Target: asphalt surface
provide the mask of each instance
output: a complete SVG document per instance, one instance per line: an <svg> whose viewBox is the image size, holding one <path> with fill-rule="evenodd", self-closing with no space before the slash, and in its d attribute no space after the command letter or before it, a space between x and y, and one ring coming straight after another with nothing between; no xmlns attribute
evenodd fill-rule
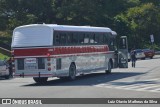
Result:
<svg viewBox="0 0 160 107"><path fill-rule="evenodd" d="M138 60L136 63L136 67L134 68L131 67L131 62L129 62L129 68L127 69L116 69L112 70L112 74L108 75L105 74L104 71L99 71L101 72L86 75L78 77L75 81L71 81L61 80L57 78L50 78L46 84L38 84L34 82L32 78L15 78L7 80L0 78L0 98L160 98L160 65L159 67L160 61L160 57L155 55L154 59ZM32 106L36 106L40 107L43 106L47 106L72 107L91 107L104 106L102 107L111 106L116 106L120 107L129 106L133 107L138 106L142 107L144 106L151 107L160 106L157 104L130 104L132 105L126 104L89 104L85 105L81 104L75 105L71 104L67 104L63 105L60 104L56 105L29 105ZM23 106L21 105L15 105L18 106ZM4 106L6 105L1 105ZM23 105L26 106L28 105Z"/></svg>

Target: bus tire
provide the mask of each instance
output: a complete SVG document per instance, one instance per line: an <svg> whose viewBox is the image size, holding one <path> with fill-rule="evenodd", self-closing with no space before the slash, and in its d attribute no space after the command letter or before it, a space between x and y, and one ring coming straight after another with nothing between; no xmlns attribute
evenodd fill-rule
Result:
<svg viewBox="0 0 160 107"><path fill-rule="evenodd" d="M57 77L62 80L67 80L67 77Z"/></svg>
<svg viewBox="0 0 160 107"><path fill-rule="evenodd" d="M75 64L72 63L70 66L69 71L69 75L68 79L71 80L75 80L76 78L76 68Z"/></svg>
<svg viewBox="0 0 160 107"><path fill-rule="evenodd" d="M43 83L47 82L48 78L49 77L33 77L34 81L37 83Z"/></svg>
<svg viewBox="0 0 160 107"><path fill-rule="evenodd" d="M11 77L8 75L7 75L3 78L8 79Z"/></svg>
<svg viewBox="0 0 160 107"><path fill-rule="evenodd" d="M110 60L108 63L108 70L105 70L106 75L107 74L110 74L112 69L112 66Z"/></svg>

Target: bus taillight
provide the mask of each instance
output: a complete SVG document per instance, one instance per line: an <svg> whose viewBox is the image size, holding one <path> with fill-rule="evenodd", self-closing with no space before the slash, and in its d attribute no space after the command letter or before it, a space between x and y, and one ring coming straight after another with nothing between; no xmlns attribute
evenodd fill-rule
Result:
<svg viewBox="0 0 160 107"><path fill-rule="evenodd" d="M47 53L47 57L48 55L47 60L48 71L51 71L51 64L50 60L51 62L50 53Z"/></svg>
<svg viewBox="0 0 160 107"><path fill-rule="evenodd" d="M49 66L48 71L51 71L51 68Z"/></svg>

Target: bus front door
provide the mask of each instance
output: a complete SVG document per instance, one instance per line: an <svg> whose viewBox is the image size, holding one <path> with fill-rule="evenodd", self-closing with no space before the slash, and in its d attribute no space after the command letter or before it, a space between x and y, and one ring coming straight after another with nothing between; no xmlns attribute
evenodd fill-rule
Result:
<svg viewBox="0 0 160 107"><path fill-rule="evenodd" d="M119 40L119 45L118 58L118 62L119 68L128 68L128 47L127 36L121 36Z"/></svg>

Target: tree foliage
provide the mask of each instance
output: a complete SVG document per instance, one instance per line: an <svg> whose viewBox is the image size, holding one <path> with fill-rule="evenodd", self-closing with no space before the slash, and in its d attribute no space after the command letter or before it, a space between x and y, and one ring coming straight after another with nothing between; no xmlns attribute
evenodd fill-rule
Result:
<svg viewBox="0 0 160 107"><path fill-rule="evenodd" d="M109 27L114 30L120 35L124 35L128 36L129 42L129 46L130 48L134 46L137 48L142 48L150 45L150 40L149 35L153 34L155 37L155 45L160 45L160 1L158 0L0 0L0 32L10 32L16 27L21 25L32 24L41 22L53 24L52 23L60 24L75 25L85 25L96 26Z"/></svg>

